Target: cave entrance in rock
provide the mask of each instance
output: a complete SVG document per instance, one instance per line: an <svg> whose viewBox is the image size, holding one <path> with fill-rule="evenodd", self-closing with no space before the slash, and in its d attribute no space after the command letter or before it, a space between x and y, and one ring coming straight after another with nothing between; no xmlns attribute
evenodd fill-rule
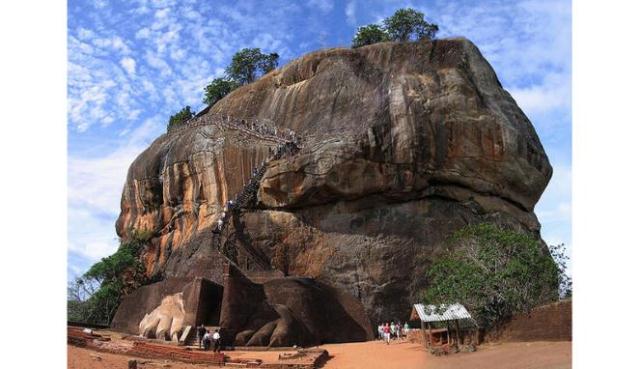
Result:
<svg viewBox="0 0 640 369"><path fill-rule="evenodd" d="M223 287L220 285L209 280L203 279L201 284L198 305L196 320L196 325L203 324L206 326L215 326L219 325L223 293Z"/></svg>

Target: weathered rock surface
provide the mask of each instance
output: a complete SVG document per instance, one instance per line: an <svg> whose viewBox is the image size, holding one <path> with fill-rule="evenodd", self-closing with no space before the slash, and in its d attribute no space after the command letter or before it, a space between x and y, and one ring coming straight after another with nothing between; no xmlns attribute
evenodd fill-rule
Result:
<svg viewBox="0 0 640 369"><path fill-rule="evenodd" d="M315 345L325 342L341 342L362 341L373 338L372 326L363 306L354 296L313 279L293 277L271 279L263 284L255 284L232 266L228 282L225 289L220 320L220 326L224 329L223 336L236 338L226 344L254 346L270 346Z"/></svg>
<svg viewBox="0 0 640 369"><path fill-rule="evenodd" d="M533 210L553 172L532 124L502 87L490 65L472 43L464 39L447 39L431 42L409 43L383 43L356 49L328 49L308 54L248 85L238 89L203 113L207 115L223 114L271 120L281 129L292 128L304 140L302 150L293 157L271 162L258 190L259 209L244 213L240 220L243 240L272 261L285 255L286 262L275 262L287 275L312 278L350 294L362 303L370 320L406 318L425 283L424 270L438 255L445 238L466 224L488 221L538 234L540 227ZM116 226L121 237L129 227L153 229L158 234L143 255L148 275L160 274L168 277L203 276L221 284L221 260L212 247L210 230L224 202L240 191L251 170L267 157L272 142L242 135L236 131L199 127L159 137L131 166L123 192L122 211ZM292 323L278 312L275 326L257 326L238 333L249 341L263 328L257 340L263 343L280 335L283 325Z"/></svg>

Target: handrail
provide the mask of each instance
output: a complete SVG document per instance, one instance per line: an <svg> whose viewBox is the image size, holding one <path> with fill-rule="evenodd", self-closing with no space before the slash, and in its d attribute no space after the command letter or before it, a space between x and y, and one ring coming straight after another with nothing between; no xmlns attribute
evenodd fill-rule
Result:
<svg viewBox="0 0 640 369"><path fill-rule="evenodd" d="M209 114L192 118L181 124L169 128L166 135L171 135L191 128L212 125L217 125L225 128L238 130L264 138L271 139L281 143L292 142L298 142L299 140L296 134L293 130L287 128L283 129L277 127L271 120L252 118L239 118L221 114Z"/></svg>
<svg viewBox="0 0 640 369"><path fill-rule="evenodd" d="M233 202L228 202L224 209L229 211L229 214L225 211L222 216L217 222L213 231L214 235L214 243L217 239L217 248L221 255L235 266L239 267L233 259L231 255L227 255L224 253L229 252L237 255L234 244L234 250L222 250L221 237L223 232L231 219L231 212L237 213L242 209L248 207L255 199L260 182L266 171L268 163L272 161L281 159L283 156L292 154L300 150L294 141L286 141L279 144L271 157L263 162L259 169L253 169L251 179L236 196ZM260 264L264 264L264 260L262 260L261 256L256 254L256 250L245 248L245 251L250 254L254 261Z"/></svg>

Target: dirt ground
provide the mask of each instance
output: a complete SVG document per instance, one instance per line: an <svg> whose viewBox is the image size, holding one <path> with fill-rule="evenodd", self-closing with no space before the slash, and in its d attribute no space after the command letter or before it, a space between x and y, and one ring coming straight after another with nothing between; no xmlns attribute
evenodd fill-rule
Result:
<svg viewBox="0 0 640 369"><path fill-rule="evenodd" d="M571 368L571 342L542 342L520 343L488 344L480 346L476 352L470 353L459 353L441 357L436 357L428 354L426 350L419 345L406 342L393 342L388 346L379 340L371 342L323 345L331 357L322 369L357 369L361 368L376 369L487 369L567 369Z"/></svg>
<svg viewBox="0 0 640 369"><path fill-rule="evenodd" d="M459 369L571 369L571 342L543 342L491 344L480 346L478 351L473 353L459 353L444 357L433 357L418 345L405 342L393 342L389 345L376 341L371 342L340 344L332 344L320 346L329 352L330 358L321 368L326 369ZM127 368L127 363L132 357L89 350L68 345L68 369L118 369ZM164 360L139 359L139 369L169 368L174 369L200 369L208 366L201 364L190 364ZM237 352L233 354L253 357L264 356L263 359L269 360L273 356L277 357L277 352Z"/></svg>
<svg viewBox="0 0 640 369"><path fill-rule="evenodd" d="M138 358L132 356L115 354L102 352L76 347L71 345L67 345L67 357L69 369L120 369L127 368L128 361L132 359L137 359L139 369L169 368L174 369L200 369L208 367L218 367L213 365L199 364L190 364L178 361ZM261 358L263 361L277 362L279 351L262 351L258 352L246 351L233 351L224 353L235 358Z"/></svg>

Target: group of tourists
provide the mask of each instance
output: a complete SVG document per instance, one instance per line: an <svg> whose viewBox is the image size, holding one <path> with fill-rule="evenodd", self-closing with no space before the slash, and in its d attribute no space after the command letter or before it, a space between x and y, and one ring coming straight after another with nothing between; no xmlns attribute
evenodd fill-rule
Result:
<svg viewBox="0 0 640 369"><path fill-rule="evenodd" d="M385 341L388 345L392 339L401 339L402 337L406 337L410 328L406 321L402 326L398 320L398 322L390 321L392 322L380 323L377 328L378 330L378 338Z"/></svg>
<svg viewBox="0 0 640 369"><path fill-rule="evenodd" d="M212 333L208 330L201 324L197 329L197 334L198 344L199 348L203 348L206 352L212 348L214 352L221 352L221 336L219 330L217 329Z"/></svg>
<svg viewBox="0 0 640 369"><path fill-rule="evenodd" d="M226 127L246 130L254 132L260 135L276 137L281 139L298 142L297 134L292 130L288 128L278 128L273 122L268 120L244 119L235 118L227 115L206 115L192 118L182 125L174 127L177 128L195 127L214 124L220 127ZM171 131L177 130L176 128Z"/></svg>
<svg viewBox="0 0 640 369"><path fill-rule="evenodd" d="M296 151L296 145L293 140L292 142L281 144L277 147L273 153L273 158L278 159L295 153Z"/></svg>

